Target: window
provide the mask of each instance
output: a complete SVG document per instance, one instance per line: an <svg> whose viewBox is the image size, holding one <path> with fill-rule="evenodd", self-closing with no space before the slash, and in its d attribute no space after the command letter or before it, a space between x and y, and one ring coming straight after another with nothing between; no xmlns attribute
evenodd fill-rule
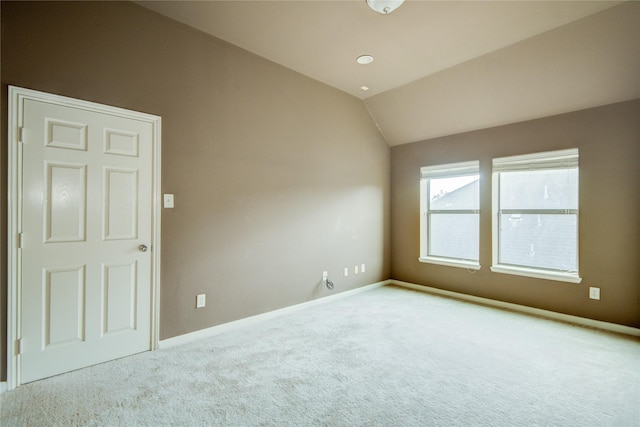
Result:
<svg viewBox="0 0 640 427"><path fill-rule="evenodd" d="M474 269L479 269L479 161L425 167L421 168L421 240L420 261Z"/></svg>
<svg viewBox="0 0 640 427"><path fill-rule="evenodd" d="M491 271L579 283L578 265L578 149L566 150L493 159L493 263Z"/></svg>

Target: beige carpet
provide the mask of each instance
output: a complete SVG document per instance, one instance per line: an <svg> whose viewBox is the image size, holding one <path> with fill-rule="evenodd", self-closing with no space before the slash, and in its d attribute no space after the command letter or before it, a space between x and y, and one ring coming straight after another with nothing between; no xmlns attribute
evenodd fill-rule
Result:
<svg viewBox="0 0 640 427"><path fill-rule="evenodd" d="M640 426L640 340L625 337L393 287L384 287L279 317L254 326L185 345L138 355L29 384L0 396L0 426L86 425L107 426L163 425L278 426L617 426Z"/></svg>

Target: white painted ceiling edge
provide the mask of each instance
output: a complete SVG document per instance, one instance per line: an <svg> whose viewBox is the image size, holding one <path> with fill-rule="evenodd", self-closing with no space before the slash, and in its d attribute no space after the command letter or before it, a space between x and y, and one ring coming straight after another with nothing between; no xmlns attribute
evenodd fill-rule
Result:
<svg viewBox="0 0 640 427"><path fill-rule="evenodd" d="M633 99L640 98L640 2L630 2L606 10L507 47L436 73L403 86L366 99L365 103L388 143L392 146L554 115Z"/></svg>

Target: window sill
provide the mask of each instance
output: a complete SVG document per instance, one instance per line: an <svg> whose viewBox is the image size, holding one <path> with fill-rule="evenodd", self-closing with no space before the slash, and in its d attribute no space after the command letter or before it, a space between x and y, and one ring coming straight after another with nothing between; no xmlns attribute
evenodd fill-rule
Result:
<svg viewBox="0 0 640 427"><path fill-rule="evenodd" d="M499 265L490 266L490 270L493 272L516 275L535 278L575 283L580 283L583 279L576 274L547 271L529 268Z"/></svg>
<svg viewBox="0 0 640 427"><path fill-rule="evenodd" d="M431 257L420 257L419 261L423 263L429 263L448 266L468 269L479 270L481 267L479 263L471 261L459 260L445 258Z"/></svg>

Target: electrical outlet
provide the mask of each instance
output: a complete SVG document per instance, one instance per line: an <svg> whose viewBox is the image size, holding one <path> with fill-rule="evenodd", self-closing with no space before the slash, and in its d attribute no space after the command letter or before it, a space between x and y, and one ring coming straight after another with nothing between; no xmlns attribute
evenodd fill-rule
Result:
<svg viewBox="0 0 640 427"><path fill-rule="evenodd" d="M205 307L206 303L206 294L198 294L196 297L196 308L201 308Z"/></svg>
<svg viewBox="0 0 640 427"><path fill-rule="evenodd" d="M344 275L346 278L349 274L349 269L350 268L346 267L344 269Z"/></svg>
<svg viewBox="0 0 640 427"><path fill-rule="evenodd" d="M589 298L592 299L596 300L600 300L600 288L594 287L590 287L589 290Z"/></svg>

